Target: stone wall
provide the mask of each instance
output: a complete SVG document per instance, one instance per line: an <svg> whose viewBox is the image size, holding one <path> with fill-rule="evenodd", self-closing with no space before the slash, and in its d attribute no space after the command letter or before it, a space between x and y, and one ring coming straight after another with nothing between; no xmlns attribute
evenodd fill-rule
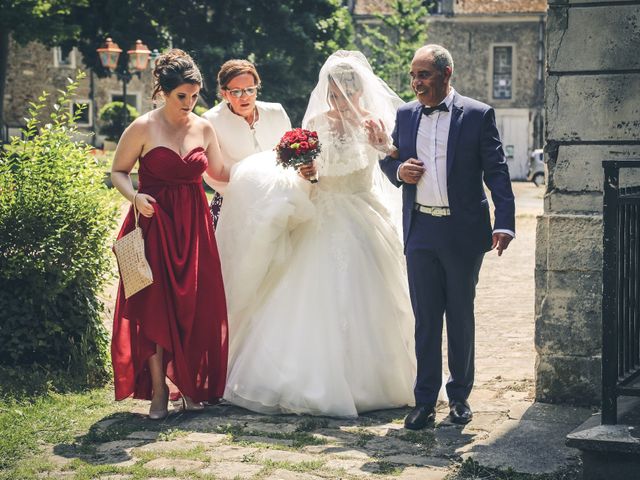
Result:
<svg viewBox="0 0 640 480"><path fill-rule="evenodd" d="M545 94L547 128L545 153L549 175L543 215L538 218L536 256L536 330L535 343L538 356L536 368L536 398L541 401L597 404L600 398L601 308L602 284L602 159L640 158L640 1L550 0L547 25L547 61L548 73ZM622 177L623 182L640 184L640 175Z"/></svg>
<svg viewBox="0 0 640 480"><path fill-rule="evenodd" d="M521 17L474 18L431 16L428 21L428 43L435 43L445 46L451 53L454 59L455 69L452 81L454 88L463 95L472 97L498 108L528 108L536 105L536 71L537 67L539 16L529 15ZM509 44L514 46L513 98L509 100L496 100L491 97L491 84L492 78L490 68L491 64L492 48L493 44Z"/></svg>
<svg viewBox="0 0 640 480"><path fill-rule="evenodd" d="M92 90L90 73L83 64L81 55L78 51L73 51L74 62L68 66L56 66L54 60L54 50L36 42L21 46L12 41L9 50L8 67L4 101L5 123L11 127L23 126L30 102L34 102L43 91L56 95L58 89L63 89L67 84L67 77L75 77L77 70L84 70L88 76L80 82L76 94L77 99L91 100L93 89L93 115L95 120L101 107L111 100L111 94L122 95L122 83L114 77L101 79L94 76ZM134 77L127 86L128 95L138 94L139 101L138 110L142 113L151 110L152 72L148 70L142 73L141 79ZM96 124L94 120L93 125L80 129L86 132L94 132ZM97 144L101 146L102 140L98 134ZM92 137L88 142L97 142Z"/></svg>

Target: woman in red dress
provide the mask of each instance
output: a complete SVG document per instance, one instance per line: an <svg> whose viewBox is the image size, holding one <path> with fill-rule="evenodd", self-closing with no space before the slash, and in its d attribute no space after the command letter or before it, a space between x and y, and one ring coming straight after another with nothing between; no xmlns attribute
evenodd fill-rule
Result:
<svg viewBox="0 0 640 480"><path fill-rule="evenodd" d="M182 395L184 409L201 410L203 401L215 401L223 395L227 364L227 313L220 265L211 218L202 184L203 172L220 181L228 181L228 171L224 166L215 132L209 122L192 113L202 84L201 74L189 55L180 50L174 49L158 58L154 72L155 81L154 98L159 94L164 97L164 106L140 116L123 133L115 153L111 175L113 184L124 197L135 204L141 215L140 224L144 234L146 255L153 273L153 284L126 299L121 282L115 310L112 343L112 355L116 401L130 397L151 400L149 419L166 418L169 395L175 399ZM124 235L134 228L134 216L131 208L118 236ZM129 173L138 160L139 190L134 190ZM166 380L167 376L179 391L170 392Z"/></svg>

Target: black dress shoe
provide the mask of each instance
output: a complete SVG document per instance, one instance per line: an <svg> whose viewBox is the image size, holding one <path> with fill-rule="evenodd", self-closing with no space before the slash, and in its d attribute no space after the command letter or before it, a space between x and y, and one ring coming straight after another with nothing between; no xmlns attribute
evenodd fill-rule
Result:
<svg viewBox="0 0 640 480"><path fill-rule="evenodd" d="M472 419L473 415L469 405L467 401L449 401L450 412L449 417L452 422L457 424L461 424L463 425L469 423Z"/></svg>
<svg viewBox="0 0 640 480"><path fill-rule="evenodd" d="M435 407L432 405L418 405L405 417L404 427L413 430L419 430L424 428L429 425L433 425L435 421Z"/></svg>

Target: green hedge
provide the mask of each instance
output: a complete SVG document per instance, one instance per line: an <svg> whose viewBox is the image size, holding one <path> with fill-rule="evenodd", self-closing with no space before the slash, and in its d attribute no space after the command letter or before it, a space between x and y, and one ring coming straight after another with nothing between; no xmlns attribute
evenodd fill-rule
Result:
<svg viewBox="0 0 640 480"><path fill-rule="evenodd" d="M98 116L101 122L100 131L101 134L105 135L107 140L118 141L127 126L139 116L139 112L131 105L127 105L127 120L125 124L124 119L124 106L123 102L115 101L105 104L100 110Z"/></svg>
<svg viewBox="0 0 640 480"><path fill-rule="evenodd" d="M201 116L209 110L207 107L200 105L196 105L193 111L196 115Z"/></svg>
<svg viewBox="0 0 640 480"><path fill-rule="evenodd" d="M114 192L109 191L103 183L104 169L94 160L86 143L71 140L77 135L75 121L69 109L70 98L78 85L70 80L70 85L60 95L46 124L38 119L47 103L47 95L43 94L31 107L23 139L14 138L0 153L0 366L20 367L38 365L38 370L65 371L75 378L91 383L99 383L108 378L108 335L103 324L103 306L99 297L113 270L113 260L109 245L118 212Z"/></svg>

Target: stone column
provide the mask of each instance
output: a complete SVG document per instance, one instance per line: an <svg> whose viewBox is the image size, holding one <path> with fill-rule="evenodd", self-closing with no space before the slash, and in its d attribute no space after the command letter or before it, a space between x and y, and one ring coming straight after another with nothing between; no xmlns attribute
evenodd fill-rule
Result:
<svg viewBox="0 0 640 480"><path fill-rule="evenodd" d="M600 392L602 233L602 160L640 158L640 1L549 0L547 29L546 134L545 156L549 174L544 203L544 214L538 218L536 248L536 397L538 401L594 404L599 402Z"/></svg>

